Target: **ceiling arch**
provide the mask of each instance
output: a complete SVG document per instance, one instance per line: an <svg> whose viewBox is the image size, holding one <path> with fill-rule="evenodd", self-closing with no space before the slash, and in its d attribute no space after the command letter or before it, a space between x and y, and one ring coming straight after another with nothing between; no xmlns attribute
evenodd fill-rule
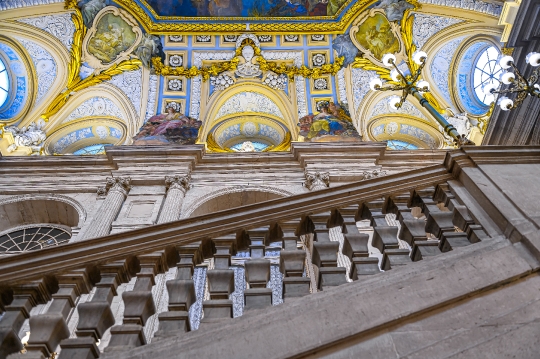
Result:
<svg viewBox="0 0 540 359"><path fill-rule="evenodd" d="M371 140L378 141L394 140L401 141L412 144L419 148L428 149L435 149L444 147L444 138L438 130L424 120L411 116L399 114L401 115L383 115L373 118L368 127L368 135Z"/></svg>

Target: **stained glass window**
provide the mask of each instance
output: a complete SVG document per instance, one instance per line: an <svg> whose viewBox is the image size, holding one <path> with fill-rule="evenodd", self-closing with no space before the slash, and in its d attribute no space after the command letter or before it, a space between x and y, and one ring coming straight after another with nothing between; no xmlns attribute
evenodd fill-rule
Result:
<svg viewBox="0 0 540 359"><path fill-rule="evenodd" d="M7 68L1 58L0 61L0 107L4 105L6 102L8 98L9 90L9 78Z"/></svg>
<svg viewBox="0 0 540 359"><path fill-rule="evenodd" d="M87 146L80 149L72 153L75 155L95 155L104 154L105 152L105 147L108 146L112 146L109 144L96 144L88 146Z"/></svg>
<svg viewBox="0 0 540 359"><path fill-rule="evenodd" d="M31 227L21 229L17 229L12 232L0 236L0 253L17 253L44 248L68 242L72 235L67 231L60 228L43 225L39 226Z"/></svg>
<svg viewBox="0 0 540 359"><path fill-rule="evenodd" d="M417 146L407 142L398 140L388 140L387 143L387 148L393 150L414 150L419 148Z"/></svg>
<svg viewBox="0 0 540 359"><path fill-rule="evenodd" d="M499 78L503 71L498 62L498 59L500 54L496 47L491 46L481 53L476 62L473 72L473 85L475 93L479 100L486 105L490 105L494 100L494 95L484 93L484 87L492 83L498 87L500 83Z"/></svg>

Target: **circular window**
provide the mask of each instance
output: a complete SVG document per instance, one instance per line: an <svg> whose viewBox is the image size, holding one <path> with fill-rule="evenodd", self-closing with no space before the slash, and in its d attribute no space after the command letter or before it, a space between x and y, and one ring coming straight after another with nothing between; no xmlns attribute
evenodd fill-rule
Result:
<svg viewBox="0 0 540 359"><path fill-rule="evenodd" d="M399 140L388 140L387 143L387 148L393 150L415 150L419 148L417 146L407 142Z"/></svg>
<svg viewBox="0 0 540 359"><path fill-rule="evenodd" d="M9 89L9 80L7 68L1 58L0 59L0 107L1 107L5 104L8 99Z"/></svg>
<svg viewBox="0 0 540 359"><path fill-rule="evenodd" d="M494 95L490 94L485 95L484 90L485 86L492 84L498 87L500 83L499 78L503 71L498 61L500 54L496 47L492 46L483 51L478 58L475 65L473 75L473 85L476 96L484 105L490 105L494 100Z"/></svg>
<svg viewBox="0 0 540 359"><path fill-rule="evenodd" d="M68 230L54 226L45 224L43 225L35 225L16 229L0 236L0 253L19 253L32 250L40 249L68 242L71 237L71 235Z"/></svg>

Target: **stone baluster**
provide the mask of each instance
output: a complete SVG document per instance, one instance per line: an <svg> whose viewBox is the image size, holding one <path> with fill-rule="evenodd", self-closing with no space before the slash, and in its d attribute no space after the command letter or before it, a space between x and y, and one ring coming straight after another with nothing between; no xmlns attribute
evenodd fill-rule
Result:
<svg viewBox="0 0 540 359"><path fill-rule="evenodd" d="M113 297L117 296L117 289L120 284L128 282L140 269L139 262L136 257L131 257L127 259L106 264L99 266L101 278L95 285L95 292L90 301L77 305L79 319L76 331L77 338L71 338L63 340L60 344L62 350L58 359L69 359L86 358L91 359L100 357L100 352L95 343L102 338L108 328L115 324L115 319L111 308Z"/></svg>
<svg viewBox="0 0 540 359"><path fill-rule="evenodd" d="M266 241L267 235L269 231L269 226L265 226L257 228L251 229L246 231L249 237L250 243L249 247L250 251L250 258L263 258L266 253L266 248L267 244L270 245Z"/></svg>
<svg viewBox="0 0 540 359"><path fill-rule="evenodd" d="M408 249L400 249L397 237L398 233L398 226L389 226L386 220L386 215L383 211L384 201L378 200L376 201L365 202L360 205L358 213L357 220L370 220L372 226L374 231L372 241L372 246L378 249L383 254L380 266L381 270L389 270L393 267L405 265L411 262Z"/></svg>
<svg viewBox="0 0 540 359"><path fill-rule="evenodd" d="M124 313L123 324L111 327L111 338L108 347L104 350L107 352L123 350L147 344L143 329L149 317L156 313L155 303L152 294L152 288L155 284L155 277L157 273L162 273L178 262L178 254L175 248L168 248L165 250L137 256L140 263L141 270L138 274L132 291L123 292L122 297L124 304Z"/></svg>
<svg viewBox="0 0 540 359"><path fill-rule="evenodd" d="M448 211L443 211L439 208L439 204L433 200L434 187L421 190L416 190L412 193L410 203L412 207L420 207L427 219L425 227L425 231L434 235L438 240L415 240L411 253L411 257L413 261L421 260L425 257L437 255L441 253L440 246L443 232L456 232L452 221L452 212Z"/></svg>
<svg viewBox="0 0 540 359"><path fill-rule="evenodd" d="M191 176L189 173L184 176L166 176L165 181L167 192L157 223L159 224L179 220L180 218L183 200L187 191L191 186Z"/></svg>
<svg viewBox="0 0 540 359"><path fill-rule="evenodd" d="M284 221L274 224L271 228L269 233L274 233L271 237L272 241L282 240L282 249L280 253L280 271L283 275L283 286L282 299L304 296L310 293L310 278L304 276L306 257L306 251L299 249L298 244L299 238L297 234L297 228L300 222L300 218L295 220Z"/></svg>
<svg viewBox="0 0 540 359"><path fill-rule="evenodd" d="M385 202L383 209L383 213L392 213L396 215L396 219L400 222L401 227L398 234L398 238L413 247L415 241L426 241L427 239L425 227L426 221L422 218L416 218L413 214L413 208L409 208L408 204L410 200L410 192L402 195L395 195L388 198Z"/></svg>
<svg viewBox="0 0 540 359"><path fill-rule="evenodd" d="M234 275L234 271L231 269L214 269L207 272L209 295L210 293L210 300L203 301L203 307L204 317L201 323L210 323L220 321L226 318L233 318L233 302L229 298L230 294L235 290Z"/></svg>
<svg viewBox="0 0 540 359"><path fill-rule="evenodd" d="M203 242L200 242L187 245L177 247L180 260L177 264L177 272L175 278L166 282L169 299L168 311L159 314L159 329L155 335L155 339L180 335L191 330L189 318L189 310L192 304L196 302L195 284L192 278L194 270L194 266L202 261L202 257L200 248Z"/></svg>
<svg viewBox="0 0 540 359"><path fill-rule="evenodd" d="M359 279L359 276L376 274L380 272L378 264L378 259L374 257L369 257L368 243L369 241L369 235L365 233L360 233L357 226L357 220L359 205L355 205L340 209L338 209L344 221L343 227L344 237L343 254L348 257L351 262L351 268L349 272L349 277L354 280Z"/></svg>
<svg viewBox="0 0 540 359"><path fill-rule="evenodd" d="M300 240L297 234L297 229L301 219L297 218L292 220L284 221L280 221L279 223L275 223L270 229L269 234L267 241L268 243L277 241L281 240L283 250L298 250L298 243Z"/></svg>
<svg viewBox="0 0 540 359"><path fill-rule="evenodd" d="M86 269L76 270L56 276L59 287L58 291L52 295L52 301L46 313L30 317L29 323L30 327L30 337L26 346L27 352L24 358L49 358L55 351L62 340L70 337L70 331L67 324L67 319L71 311L74 307L78 297L82 294L88 294L91 290L95 282L99 281L99 273L95 267Z"/></svg>
<svg viewBox="0 0 540 359"><path fill-rule="evenodd" d="M30 318L30 312L33 307L39 304L46 304L51 298L51 294L58 290L58 284L56 279L47 277L39 280L16 286L12 288L13 299L9 305L5 305L5 312L0 321L0 358L5 358L9 355L18 352L24 348L18 334L26 319Z"/></svg>
<svg viewBox="0 0 540 359"><path fill-rule="evenodd" d="M439 247L443 253L454 248L465 246L488 238L487 234L483 230L482 226L476 224L467 207L460 204L451 192L447 184L439 184L436 188L433 198L435 201L444 203L445 207L452 211L452 222L455 227L459 228L462 232L454 231L455 232L447 231L442 233L441 243Z"/></svg>
<svg viewBox="0 0 540 359"><path fill-rule="evenodd" d="M98 196L105 196L105 198L85 232L83 232L81 239L87 239L100 237L108 235L110 233L112 224L117 216L128 193L131 188L130 184L132 180L128 177L110 177L106 179L106 186L98 189Z"/></svg>
<svg viewBox="0 0 540 359"><path fill-rule="evenodd" d="M218 237L213 239L216 251L214 255L214 269L228 269L231 265L231 257L237 253L236 240L236 235L229 235Z"/></svg>
<svg viewBox="0 0 540 359"><path fill-rule="evenodd" d="M218 237L212 240L215 248L214 263L214 269L207 271L208 288L210 299L203 302L203 307L204 317L200 323L211 323L218 322L224 319L233 317L233 301L229 299L230 294L235 291L234 270L230 269L232 255L236 254L238 237L244 243L249 236L246 232L240 231L236 236L232 235ZM258 238L256 244L258 254L264 256L264 233L261 238ZM249 245L250 253L253 245Z"/></svg>
<svg viewBox="0 0 540 359"><path fill-rule="evenodd" d="M245 262L245 278L250 288L244 290L244 301L246 310L253 309L260 309L272 305L272 289L267 287L268 282L270 279L270 261L266 259L252 259Z"/></svg>
<svg viewBox="0 0 540 359"><path fill-rule="evenodd" d="M337 260L338 260L339 242L330 240L329 232L329 228L342 225L342 219L337 211L334 211L321 214L311 215L309 217L313 224L313 231L314 235L312 263L318 267L318 289L322 291L325 286L337 286L346 283L346 268L342 267L338 267Z"/></svg>

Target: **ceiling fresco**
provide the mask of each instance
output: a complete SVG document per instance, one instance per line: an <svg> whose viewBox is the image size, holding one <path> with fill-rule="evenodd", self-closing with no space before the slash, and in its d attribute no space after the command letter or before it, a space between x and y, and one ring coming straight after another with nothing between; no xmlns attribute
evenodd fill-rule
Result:
<svg viewBox="0 0 540 359"><path fill-rule="evenodd" d="M355 15L368 8L378 8L388 12L390 22L399 19L405 10L413 6L404 0L358 0L222 0L116 0L113 1L128 11L134 16L152 33L158 32L162 33L182 31L207 32L242 31L303 32L315 31L319 33L344 31L353 19ZM90 9L97 8L105 0L83 0L79 5Z"/></svg>
<svg viewBox="0 0 540 359"><path fill-rule="evenodd" d="M384 53L394 54L396 67L403 71L416 71L414 54L420 50L428 54L421 78L432 83L432 90L422 95L436 111L465 136L483 137L491 108L486 103L477 113L468 109L469 102L483 99L463 99L462 92L471 93L472 71L480 66L477 60L481 51L493 47L498 54L496 19L501 9L487 3L485 11L472 12L467 0L453 0L452 5L471 12L466 16L456 17L447 9L425 3L444 0L359 0L188 0L66 0L66 13L38 15L0 24L14 33L0 36L0 55L11 73L9 104L16 104L18 87L17 66L22 61L8 57L6 48L26 48L27 86L35 86L37 96L21 114L32 111L24 123L17 124L14 116L0 121L6 128L0 139L0 152L4 155L39 155L94 154L103 152L106 146L129 145L183 145L204 144L208 152L261 152L288 151L292 142L331 142L396 141L391 149L435 149L455 146L431 113L411 97L399 109L393 106L398 90L379 92L369 86L373 79L379 78L390 84L395 83L391 68L382 61ZM58 39L58 50L70 53L68 61L58 54L55 43L27 37L19 28ZM238 26L239 31L226 31L229 26ZM40 118L46 123L43 127L37 123Z"/></svg>

